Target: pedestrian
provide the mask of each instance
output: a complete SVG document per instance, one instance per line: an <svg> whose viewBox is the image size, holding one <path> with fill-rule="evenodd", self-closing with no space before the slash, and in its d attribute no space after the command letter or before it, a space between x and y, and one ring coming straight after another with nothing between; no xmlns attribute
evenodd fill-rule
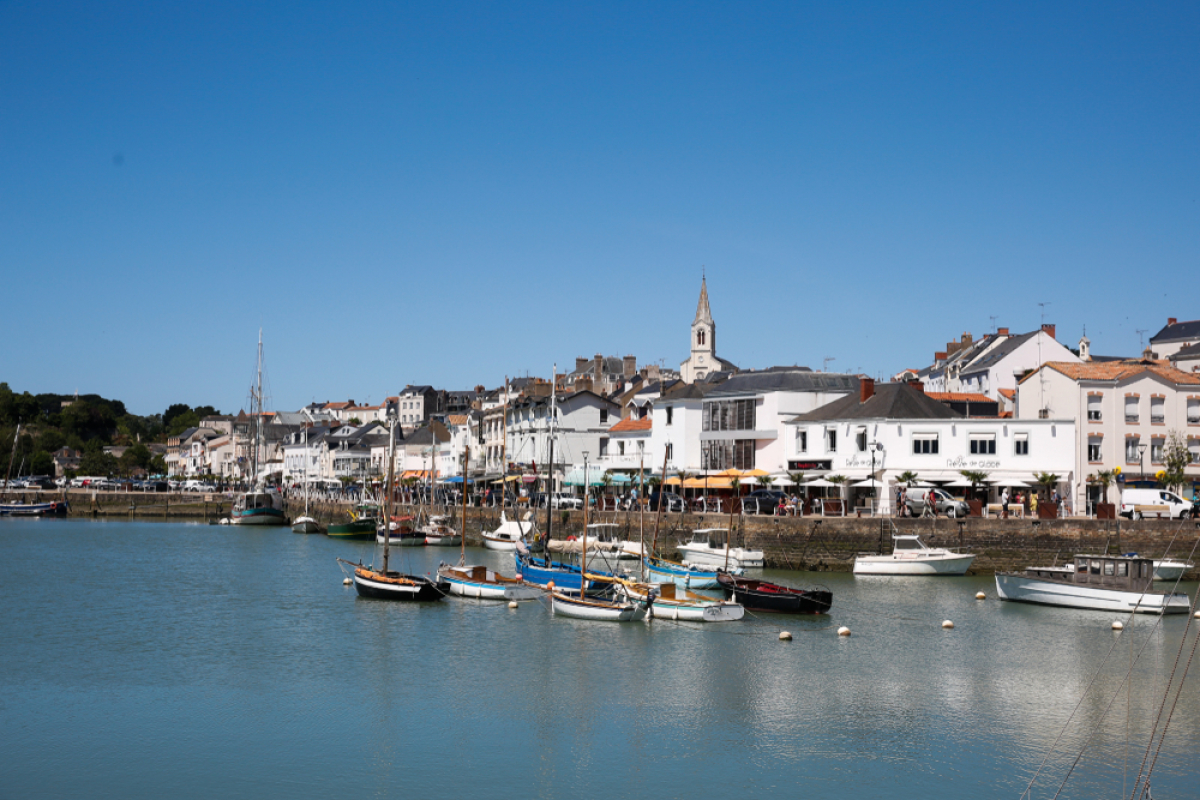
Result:
<svg viewBox="0 0 1200 800"><path fill-rule="evenodd" d="M926 497L926 505L933 519L937 517L937 497L933 488L930 488Z"/></svg>
<svg viewBox="0 0 1200 800"><path fill-rule="evenodd" d="M1030 507L1031 513L1035 518L1037 514L1038 496L1036 492L1030 494Z"/></svg>
<svg viewBox="0 0 1200 800"><path fill-rule="evenodd" d="M1007 487L1003 489L1001 496L1002 513L1001 515L1003 519L1008 519L1008 509L1010 496Z"/></svg>

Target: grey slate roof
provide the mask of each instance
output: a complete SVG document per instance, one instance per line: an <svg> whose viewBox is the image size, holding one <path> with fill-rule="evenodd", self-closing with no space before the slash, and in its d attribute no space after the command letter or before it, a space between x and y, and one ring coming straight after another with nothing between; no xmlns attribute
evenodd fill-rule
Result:
<svg viewBox="0 0 1200 800"><path fill-rule="evenodd" d="M404 445L433 445L435 432L438 444L449 442L451 437L446 427L436 420L432 420L415 431L404 440Z"/></svg>
<svg viewBox="0 0 1200 800"><path fill-rule="evenodd" d="M866 402L861 402L859 392L838 399L810 412L793 418L790 422L825 421L852 419L940 419L963 418L963 415L906 383L877 384L875 392Z"/></svg>
<svg viewBox="0 0 1200 800"><path fill-rule="evenodd" d="M760 393L776 391L790 391L794 392L807 391L853 391L859 387L859 380L855 375L832 373L819 373L803 368L794 368L786 370L777 370L742 372L734 375L711 392L712 396Z"/></svg>
<svg viewBox="0 0 1200 800"><path fill-rule="evenodd" d="M1200 358L1200 343L1195 343L1182 348L1173 355L1172 359L1182 358L1187 359L1196 358Z"/></svg>
<svg viewBox="0 0 1200 800"><path fill-rule="evenodd" d="M1149 340L1151 344L1158 342L1169 342L1196 338L1200 338L1200 320L1178 322L1165 326Z"/></svg>
<svg viewBox="0 0 1200 800"><path fill-rule="evenodd" d="M989 369L997 364L1020 346L1040 332L1040 330L1018 335L1009 336L1004 342L998 344L990 350L964 366L961 374L969 374L979 371Z"/></svg>

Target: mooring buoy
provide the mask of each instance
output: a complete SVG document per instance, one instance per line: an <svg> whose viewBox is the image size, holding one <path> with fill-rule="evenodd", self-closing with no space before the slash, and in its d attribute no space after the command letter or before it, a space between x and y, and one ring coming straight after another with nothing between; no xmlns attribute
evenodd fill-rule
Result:
<svg viewBox="0 0 1200 800"><path fill-rule="evenodd" d="M941 627L944 629L953 629L954 625L953 621L949 620L943 620Z"/></svg>
<svg viewBox="0 0 1200 800"><path fill-rule="evenodd" d="M517 601L513 600L508 603L508 608L512 609L516 609L519 607L519 603Z"/></svg>
<svg viewBox="0 0 1200 800"><path fill-rule="evenodd" d="M976 593L975 598L978 600L985 600L987 596L984 592L981 591Z"/></svg>
<svg viewBox="0 0 1200 800"><path fill-rule="evenodd" d="M779 634L779 639L782 641L791 641L793 637L791 633L787 631L781 631Z"/></svg>
<svg viewBox="0 0 1200 800"><path fill-rule="evenodd" d="M353 582L351 578L350 577L346 577L343 581L343 585L351 585Z"/></svg>
<svg viewBox="0 0 1200 800"><path fill-rule="evenodd" d="M845 626L840 626L837 631L838 635L847 637L851 635L851 630Z"/></svg>
<svg viewBox="0 0 1200 800"><path fill-rule="evenodd" d="M1113 621L1111 625L1112 630L1119 631L1123 630L1123 623L1119 621Z"/></svg>

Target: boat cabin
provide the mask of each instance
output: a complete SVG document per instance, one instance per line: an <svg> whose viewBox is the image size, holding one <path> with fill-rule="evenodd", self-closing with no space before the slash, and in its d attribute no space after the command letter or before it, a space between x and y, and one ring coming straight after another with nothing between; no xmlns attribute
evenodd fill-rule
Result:
<svg viewBox="0 0 1200 800"><path fill-rule="evenodd" d="M619 526L614 523L595 523L587 525L587 534L589 542L599 544L610 544L615 545L621 543L617 533Z"/></svg>
<svg viewBox="0 0 1200 800"><path fill-rule="evenodd" d="M726 541L728 537L728 531L724 528L707 528L694 530L691 539L688 544L703 547L708 547L714 549L724 549L726 545Z"/></svg>
<svg viewBox="0 0 1200 800"><path fill-rule="evenodd" d="M1029 567L1024 571L1027 576L1079 585L1085 585L1118 590L1140 592L1151 588L1154 572L1153 560L1136 556L1088 555L1075 555L1072 563L1057 567Z"/></svg>
<svg viewBox="0 0 1200 800"><path fill-rule="evenodd" d="M905 552L912 553L931 550L920 539L918 535L902 534L895 534L893 537L893 552Z"/></svg>

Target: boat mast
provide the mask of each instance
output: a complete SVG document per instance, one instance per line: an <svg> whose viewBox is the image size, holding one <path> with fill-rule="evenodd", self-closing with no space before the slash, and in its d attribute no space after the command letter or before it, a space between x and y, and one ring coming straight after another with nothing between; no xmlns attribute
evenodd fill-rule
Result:
<svg viewBox="0 0 1200 800"><path fill-rule="evenodd" d="M589 489L587 452L584 452L584 487L583 510L583 529L581 559L581 579L580 600L584 599L586 586L587 550L587 538L589 503ZM547 549L546 558L549 566L549 553Z"/></svg>
<svg viewBox="0 0 1200 800"><path fill-rule="evenodd" d="M9 484L11 477L13 461L15 460L15 456L19 439L20 423L18 422L16 429L10 461L7 470L4 488L6 492L9 488Z"/></svg>
<svg viewBox="0 0 1200 800"><path fill-rule="evenodd" d="M505 375L504 400L502 419L501 473L501 496L502 518L506 506L507 484L507 419L509 412L509 402L508 379Z"/></svg>
<svg viewBox="0 0 1200 800"><path fill-rule="evenodd" d="M551 539L553 516L552 512L554 491L554 429L556 414L556 389L557 367L555 363L552 371L551 394L551 405L549 427L548 469L546 498L547 510L547 517L545 541L546 555L549 560L549 543Z"/></svg>
<svg viewBox="0 0 1200 800"><path fill-rule="evenodd" d="M467 468L469 464L469 443L464 445L464 454L462 478L461 490L462 496L462 516L460 532L460 557L459 566L465 566L465 532L467 524L467 494L466 490L467 480ZM470 433L468 424L468 442Z"/></svg>
<svg viewBox="0 0 1200 800"><path fill-rule="evenodd" d="M392 485L394 470L394 457L395 441L394 432L395 422L394 418L389 418L389 431L388 468L385 491L383 530L384 534L383 565L383 574L386 578L388 571L390 549L392 498Z"/></svg>
<svg viewBox="0 0 1200 800"><path fill-rule="evenodd" d="M644 558L645 554L644 543L644 500L643 496L645 492L644 469L644 449L640 457L639 466L638 495L637 499L639 510L639 550L641 557L639 560L639 581L644 582L645 578L645 565Z"/></svg>
<svg viewBox="0 0 1200 800"><path fill-rule="evenodd" d="M651 557L656 557L657 549L657 539L662 513L665 498L664 497L665 492L664 488L665 484L669 450L669 443L668 447L664 448L664 458L662 470L662 477L659 486L659 503L656 511L656 515L651 552Z"/></svg>
<svg viewBox="0 0 1200 800"><path fill-rule="evenodd" d="M262 329L260 328L257 352L257 376L256 389L252 390L252 411L255 415L255 440L252 458L253 480L252 489L257 489L259 484L259 463L262 435Z"/></svg>

